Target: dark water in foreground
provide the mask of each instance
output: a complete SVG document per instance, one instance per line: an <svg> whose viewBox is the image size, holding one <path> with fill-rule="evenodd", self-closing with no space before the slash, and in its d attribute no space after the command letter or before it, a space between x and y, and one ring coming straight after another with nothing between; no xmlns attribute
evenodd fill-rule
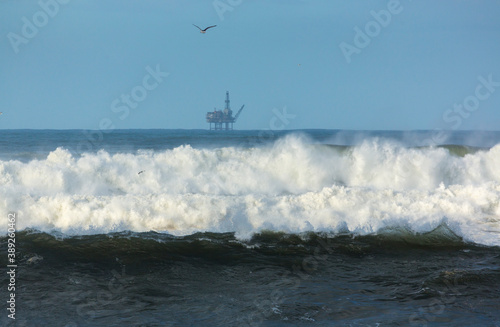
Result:
<svg viewBox="0 0 500 327"><path fill-rule="evenodd" d="M0 131L0 216L5 217L0 240L0 265L5 268L0 279L0 299L4 303L0 326L455 326L500 326L500 132L452 132L439 144L428 143L433 132L384 132L306 131L281 132L265 136L259 131L234 131L228 134L203 131L140 131L118 131L92 142L83 131ZM8 318L10 293L15 293L15 320ZM15 216L15 235L9 235L9 215ZM8 274L11 264L16 264L14 277ZM15 258L10 249L15 238Z"/></svg>
<svg viewBox="0 0 500 327"><path fill-rule="evenodd" d="M426 326L500 326L500 249L466 244L444 228L425 235L412 236L402 231L376 236L353 237L349 235L328 236L313 234L297 236L269 232L257 235L245 242L237 241L232 234L199 234L183 237L172 237L153 233L137 234L129 233L77 237L61 240L47 234L18 234L19 258L17 301L17 326ZM3 276L1 283L6 286L8 280ZM4 315L2 325L8 323ZM4 289L1 297L7 297Z"/></svg>

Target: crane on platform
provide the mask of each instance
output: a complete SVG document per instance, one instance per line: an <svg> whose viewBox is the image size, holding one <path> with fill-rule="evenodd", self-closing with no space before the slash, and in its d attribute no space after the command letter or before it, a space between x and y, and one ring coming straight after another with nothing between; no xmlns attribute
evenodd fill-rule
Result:
<svg viewBox="0 0 500 327"><path fill-rule="evenodd" d="M234 117L234 122L236 122L236 121L243 109L245 105L242 105L240 109L238 111Z"/></svg>

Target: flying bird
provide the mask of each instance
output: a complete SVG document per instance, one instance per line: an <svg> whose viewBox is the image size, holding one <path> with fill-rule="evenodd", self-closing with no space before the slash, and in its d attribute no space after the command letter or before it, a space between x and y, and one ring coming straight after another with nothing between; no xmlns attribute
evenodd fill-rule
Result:
<svg viewBox="0 0 500 327"><path fill-rule="evenodd" d="M204 28L206 29L202 29L198 26L194 24L192 25L196 27L200 30L200 33L204 33L202 34L206 33L207 30L211 28L218 26L216 25L211 26Z"/></svg>
<svg viewBox="0 0 500 327"><path fill-rule="evenodd" d="M142 171L138 172L138 175L140 175L140 174L145 172L145 170L140 170Z"/></svg>

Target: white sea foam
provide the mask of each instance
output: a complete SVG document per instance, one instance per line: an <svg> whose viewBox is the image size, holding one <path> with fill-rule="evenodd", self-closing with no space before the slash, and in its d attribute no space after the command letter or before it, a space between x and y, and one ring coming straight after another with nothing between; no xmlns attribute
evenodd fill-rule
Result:
<svg viewBox="0 0 500 327"><path fill-rule="evenodd" d="M500 145L462 157L453 155L445 148L408 148L391 142L371 139L348 149L312 145L305 137L288 136L269 146L246 149L231 147L216 149L196 149L185 146L162 152L144 151L133 154L110 154L104 151L76 158L63 148L53 151L43 160L34 160L27 163L16 161L0 161L0 213L5 217L10 210L18 213L17 229L33 228L44 231L56 231L71 235L102 233L127 230L136 231L156 231L182 235L199 231L232 232L243 238L263 229L290 232L319 231L334 232L347 230L357 234L371 234L388 227L404 227L417 232L428 232L443 223L468 241L489 245L500 245Z"/></svg>

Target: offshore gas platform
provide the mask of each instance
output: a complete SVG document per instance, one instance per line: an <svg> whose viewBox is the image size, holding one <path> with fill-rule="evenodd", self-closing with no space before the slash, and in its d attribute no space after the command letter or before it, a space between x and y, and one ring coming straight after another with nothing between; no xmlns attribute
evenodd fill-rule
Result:
<svg viewBox="0 0 500 327"><path fill-rule="evenodd" d="M207 112L206 116L206 120L210 126L210 130L233 130L233 125L236 121L245 106L243 104L234 117L232 115L232 111L230 108L229 91L226 92L225 109L217 111L214 107L214 112ZM213 123L213 128L211 127Z"/></svg>

